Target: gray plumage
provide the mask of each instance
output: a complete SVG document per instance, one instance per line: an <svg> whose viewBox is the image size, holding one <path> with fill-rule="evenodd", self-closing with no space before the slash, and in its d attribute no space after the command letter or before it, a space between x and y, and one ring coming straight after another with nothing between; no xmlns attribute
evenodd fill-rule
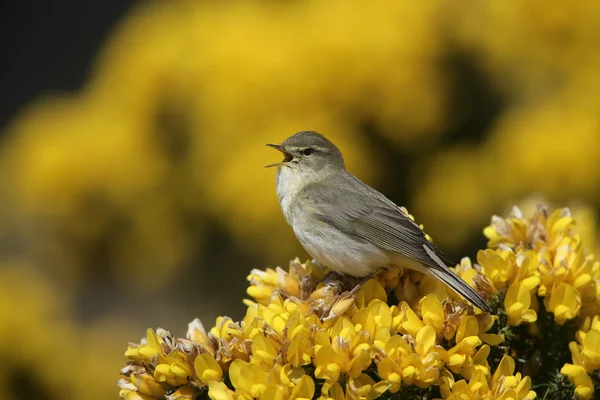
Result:
<svg viewBox="0 0 600 400"><path fill-rule="evenodd" d="M277 181L277 192L285 217L303 246L311 256L332 270L357 277L365 277L385 268L406 267L432 274L479 308L489 311L489 307L483 298L448 267L453 264L437 247L427 240L423 231L395 204L382 194L364 183L346 171L342 155L338 148L323 136L315 132L305 131L296 134L285 140L280 146L271 145L284 153L286 157L281 163L273 164L278 166Z"/></svg>

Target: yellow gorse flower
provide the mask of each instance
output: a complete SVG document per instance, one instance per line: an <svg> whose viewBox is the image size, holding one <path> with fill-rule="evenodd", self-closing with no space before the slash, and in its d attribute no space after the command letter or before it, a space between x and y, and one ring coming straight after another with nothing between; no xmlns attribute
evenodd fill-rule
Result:
<svg viewBox="0 0 600 400"><path fill-rule="evenodd" d="M581 330L576 333L577 342L574 341L568 344L571 352L573 364L566 363L560 371L567 376L576 385L575 392L578 397L585 400L591 398L594 394L594 385L589 374L595 372L600 372L600 315L597 315L592 318L587 317L584 322Z"/></svg>
<svg viewBox="0 0 600 400"><path fill-rule="evenodd" d="M539 277L531 277L525 280L512 283L507 291L504 302L505 309L508 316L508 321L512 326L517 326L524 322L531 323L537 320L536 306L532 307L532 303L536 303L537 301L534 296L535 289L539 283Z"/></svg>
<svg viewBox="0 0 600 400"><path fill-rule="evenodd" d="M319 379L325 379L327 383L331 384L336 382L342 372L352 378L357 378L372 362L369 354L369 350L373 341L367 331L357 330L355 326L347 317L342 317L338 321L332 328L318 332L315 336L315 377Z"/></svg>
<svg viewBox="0 0 600 400"><path fill-rule="evenodd" d="M141 344L131 344L125 353L125 356L137 362L148 362L155 361L162 362L166 361L164 353L165 346L163 342L152 329L147 329L145 337Z"/></svg>
<svg viewBox="0 0 600 400"><path fill-rule="evenodd" d="M568 209L558 209L551 213L539 206L532 218L525 218L520 210L516 207L508 218L492 217L492 224L485 229L484 233L489 239L488 245L498 249L481 251L478 255L478 261L496 289L510 285L505 301L511 324L516 325L525 322L533 322L536 318L536 300L532 295L529 301L526 293L535 290L537 295L543 297L546 308L554 314L556 322L560 325L579 316L582 309L587 309L591 312L597 311L600 300L598 285L600 278L600 263L582 247L581 236L575 228L576 223Z"/></svg>
<svg viewBox="0 0 600 400"><path fill-rule="evenodd" d="M476 371L468 381L462 380L455 383L451 377L446 378L441 388L443 398L449 400L489 400L493 399L504 400L523 400L536 398L536 393L530 389L532 380L528 377L524 377L519 373L513 375L515 367L515 362L510 356L504 356L493 375L487 375L482 371Z"/></svg>
<svg viewBox="0 0 600 400"><path fill-rule="evenodd" d="M121 397L128 399L172 398L176 392L182 399L202 393L214 400L351 399L373 400L388 391L402 396L404 390L422 390L423 397L432 386L438 386L444 399L533 399L532 379L515 372L515 361L505 353L515 343L511 329L534 338L547 334L537 326L547 320L558 328L580 316L580 329L569 346L574 362L563 365L561 372L574 383L574 393L581 398L592 398L595 375L600 368L600 315L588 315L598 309L598 264L584 250L568 209L549 213L541 207L533 217L526 219L516 209L508 220L495 218L485 231L493 247L477 253L477 265L464 257L454 271L490 300L498 315L492 315L474 309L440 283L418 272L399 270L385 271L371 279L353 295L343 290L345 279L328 286L320 282L327 271L316 263L292 261L288 271L278 268L250 272L246 314L239 323L228 317L218 317L208 333L198 319L189 324L187 338L176 338L163 329L149 330L140 344L130 344L125 354L129 363L121 372L124 377L119 383ZM554 315L539 322L540 315Z"/></svg>
<svg viewBox="0 0 600 400"><path fill-rule="evenodd" d="M420 276L388 271L368 282L353 297L324 286L311 290L312 282L306 277L324 275L315 271L316 265L291 262L291 268L296 272L290 273L278 269L260 273L254 270L249 277L252 286L262 290L248 290L256 302L250 301L242 322L235 322L227 317L219 317L207 334L198 319L189 324L187 339L177 339L161 329L161 336L149 329L145 342L140 345L131 345L126 354L132 365L153 365L155 382L173 387L181 387L190 384L195 387L208 386L208 394L212 399L291 398L311 398L315 394L327 399L343 397L373 399L387 390L398 392L404 384L423 388L439 384L445 368L470 375L475 370L488 368L483 355L488 352L481 339L492 324L480 314L476 317L471 308L461 301L449 300L443 303L434 292L422 297L414 311L405 301L389 306L387 292L397 290L392 286ZM452 349L446 350L440 344L443 339L454 339L458 342ZM315 393L314 379L322 380L321 393ZM382 378L376 382L368 372L369 368ZM126 384L136 377L124 370ZM232 386L220 384L226 373ZM306 374L306 366L313 368L313 377ZM133 390L128 385L124 390Z"/></svg>
<svg viewBox="0 0 600 400"><path fill-rule="evenodd" d="M165 383L172 386L180 386L186 384L193 373L192 365L188 357L184 352L174 351L169 353L164 363L158 364L155 368L154 376L157 381L161 383Z"/></svg>
<svg viewBox="0 0 600 400"><path fill-rule="evenodd" d="M477 255L477 261L482 267L486 276L490 281L493 287L497 290L505 288L507 284L512 281L517 274L517 269L514 252L510 250L497 250L487 249L485 250L480 250Z"/></svg>
<svg viewBox="0 0 600 400"><path fill-rule="evenodd" d="M593 382L589 375L586 371L585 368L580 365L569 364L565 364L561 369L561 373L567 376L571 382L573 382L575 386L574 392L578 399L585 400L593 399L594 391Z"/></svg>
<svg viewBox="0 0 600 400"><path fill-rule="evenodd" d="M206 384L211 381L221 381L223 374L223 372L220 366L214 358L214 357L206 353L204 353L197 356L194 361L194 366L195 372L198 378L202 382Z"/></svg>
<svg viewBox="0 0 600 400"><path fill-rule="evenodd" d="M118 384L121 389L120 393L120 397L125 399L134 398L136 394L140 396L148 396L151 398L159 398L165 394L165 391L163 386L155 380L153 376L144 371L142 372L134 372L130 375L128 380L119 380Z"/></svg>

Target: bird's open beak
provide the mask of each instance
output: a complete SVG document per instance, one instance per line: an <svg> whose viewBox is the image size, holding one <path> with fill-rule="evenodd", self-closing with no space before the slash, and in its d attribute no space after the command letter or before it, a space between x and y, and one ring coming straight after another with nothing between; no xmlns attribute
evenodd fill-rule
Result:
<svg viewBox="0 0 600 400"><path fill-rule="evenodd" d="M267 168L286 165L288 163L293 159L293 155L287 151L285 149L282 145L271 144L267 144L266 146L271 147L283 153L285 157L283 161L277 163L273 163L265 166L265 168Z"/></svg>

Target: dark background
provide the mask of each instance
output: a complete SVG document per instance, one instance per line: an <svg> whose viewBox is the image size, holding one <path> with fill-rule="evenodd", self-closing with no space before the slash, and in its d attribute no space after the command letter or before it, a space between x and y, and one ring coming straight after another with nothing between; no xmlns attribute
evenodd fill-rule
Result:
<svg viewBox="0 0 600 400"><path fill-rule="evenodd" d="M46 1L24 0L0 3L0 45L2 49L2 72L0 79L2 90L0 109L0 126L4 126L19 109L38 96L51 92L73 91L81 87L89 72L91 65L107 34L119 18L123 16L135 2L126 0L86 1Z"/></svg>

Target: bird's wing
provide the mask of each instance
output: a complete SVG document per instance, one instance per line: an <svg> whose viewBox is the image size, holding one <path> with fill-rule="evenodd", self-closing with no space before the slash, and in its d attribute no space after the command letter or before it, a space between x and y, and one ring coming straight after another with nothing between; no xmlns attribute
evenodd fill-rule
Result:
<svg viewBox="0 0 600 400"><path fill-rule="evenodd" d="M420 262L427 267L428 271L478 307L489 312L489 307L483 298L448 267L454 265L435 245L428 240L419 226L414 222L396 205L380 193L350 176L345 179L354 179L354 184L349 185L341 183L335 184L331 182L327 185L318 183L307 186L300 195L304 197L302 203L308 205L321 221L351 236L363 239L380 247L400 254Z"/></svg>
<svg viewBox="0 0 600 400"><path fill-rule="evenodd" d="M360 190L347 189L357 185L325 185L317 183L306 187L301 195L310 194L310 199L305 198L304 205L308 199L313 209L321 221L325 222L349 235L361 238L378 246L398 253L432 267L440 268L423 247L427 245L447 264L452 264L434 245L427 240L423 231L396 205L380 193L362 183Z"/></svg>

